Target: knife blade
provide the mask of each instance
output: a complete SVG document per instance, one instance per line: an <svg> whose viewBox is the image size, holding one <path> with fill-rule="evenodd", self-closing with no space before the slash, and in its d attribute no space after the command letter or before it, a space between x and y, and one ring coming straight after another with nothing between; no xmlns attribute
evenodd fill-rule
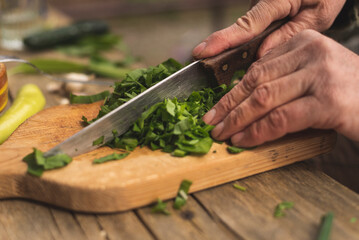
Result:
<svg viewBox="0 0 359 240"><path fill-rule="evenodd" d="M284 24L287 20L282 20L271 24L264 32L246 44L213 57L193 62L145 91L83 129L66 140L51 149L44 154L47 157L61 153L65 153L72 157L91 151L100 146L93 146L93 141L103 136L105 143L113 138L112 130L116 130L119 136L126 132L129 128L141 115L144 110L154 104L162 101L167 98L171 99L175 97L180 99L188 97L193 92L212 85L215 79L220 84L224 83L228 85L233 75L236 70L247 69L256 59L256 54L258 49L264 38Z"/></svg>

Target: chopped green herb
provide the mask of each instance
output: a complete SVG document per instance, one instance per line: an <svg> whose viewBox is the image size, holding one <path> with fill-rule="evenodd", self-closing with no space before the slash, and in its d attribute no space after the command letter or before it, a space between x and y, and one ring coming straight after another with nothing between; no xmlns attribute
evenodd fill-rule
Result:
<svg viewBox="0 0 359 240"><path fill-rule="evenodd" d="M241 186L237 184L233 184L233 187L242 191L246 191L247 190L246 187Z"/></svg>
<svg viewBox="0 0 359 240"><path fill-rule="evenodd" d="M228 146L227 149L228 152L232 154L235 154L240 153L246 150L245 148L241 148L233 146Z"/></svg>
<svg viewBox="0 0 359 240"><path fill-rule="evenodd" d="M213 153L217 153L216 149L215 151L214 149Z"/></svg>
<svg viewBox="0 0 359 240"><path fill-rule="evenodd" d="M170 215L170 213L166 208L167 204L162 201L163 200L158 199L156 206L154 206L151 210L152 213L161 213L165 215Z"/></svg>
<svg viewBox="0 0 359 240"><path fill-rule="evenodd" d="M356 223L357 222L357 218L356 217L352 217L350 220L350 223Z"/></svg>
<svg viewBox="0 0 359 240"><path fill-rule="evenodd" d="M317 239L320 240L329 240L329 238L331 230L333 220L334 216L333 212L329 212L322 216L321 223L321 225L318 237Z"/></svg>
<svg viewBox="0 0 359 240"><path fill-rule="evenodd" d="M97 139L93 141L93 146L99 145L103 144L104 140L104 136L102 136Z"/></svg>
<svg viewBox="0 0 359 240"><path fill-rule="evenodd" d="M186 156L186 152L179 149L174 150L171 154L173 156L179 157L183 157Z"/></svg>
<svg viewBox="0 0 359 240"><path fill-rule="evenodd" d="M246 72L245 70L238 70L240 71L236 71L233 76L232 79L232 81L242 79L244 76Z"/></svg>
<svg viewBox="0 0 359 240"><path fill-rule="evenodd" d="M192 183L191 181L187 180L183 180L180 186L176 197L174 202L173 206L175 209L179 209L186 204L186 203L188 196L189 189Z"/></svg>
<svg viewBox="0 0 359 240"><path fill-rule="evenodd" d="M114 153L100 158L94 160L93 163L97 164L106 162L114 160L119 160L124 158L128 156L129 154L129 152L125 153L121 153L123 154Z"/></svg>
<svg viewBox="0 0 359 240"><path fill-rule="evenodd" d="M32 153L29 154L23 158L23 161L27 163L28 167L27 172L32 175L40 177L43 173L46 169L47 170L64 167L72 161L71 157L65 154L59 154L52 156L48 157L44 157L42 152L38 149L34 148Z"/></svg>
<svg viewBox="0 0 359 240"><path fill-rule="evenodd" d="M284 202L283 202L277 205L274 212L274 217L278 218L281 217L285 216L284 210L293 208L294 204L294 202L290 202L286 201Z"/></svg>
<svg viewBox="0 0 359 240"><path fill-rule="evenodd" d="M82 96L78 96L71 93L70 94L70 103L73 104L82 104L93 103L102 100L106 99L110 94L110 92L108 91L104 91L102 92L94 95Z"/></svg>

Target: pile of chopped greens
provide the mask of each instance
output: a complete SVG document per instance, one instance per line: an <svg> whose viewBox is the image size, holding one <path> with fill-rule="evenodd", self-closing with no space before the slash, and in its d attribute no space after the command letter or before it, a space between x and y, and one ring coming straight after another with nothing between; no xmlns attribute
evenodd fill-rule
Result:
<svg viewBox="0 0 359 240"><path fill-rule="evenodd" d="M173 156L182 157L188 154L204 154L208 152L212 145L213 141L209 134L214 126L206 125L202 120L203 115L230 89L226 86L222 85L213 89L207 88L194 92L186 99L167 99L152 106L143 112L141 116L126 133L118 137L115 131L113 140L106 144L111 147L123 149L131 151L138 146L148 146L153 150L162 149L162 151L171 153ZM165 62L155 67L151 67L147 69L139 69L128 74L124 81L117 83L113 92L102 107L97 117L89 122L84 118L85 122L91 123L133 98L155 84L182 68L181 64L172 59L170 59Z"/></svg>

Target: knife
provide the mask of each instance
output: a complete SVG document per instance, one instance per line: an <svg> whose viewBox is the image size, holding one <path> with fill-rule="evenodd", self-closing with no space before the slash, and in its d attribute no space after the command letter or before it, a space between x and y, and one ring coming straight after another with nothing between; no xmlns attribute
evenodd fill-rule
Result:
<svg viewBox="0 0 359 240"><path fill-rule="evenodd" d="M141 115L144 110L154 104L162 101L167 98L171 99L175 97L180 99L188 97L193 91L197 91L205 87L210 87L216 82L219 84L230 84L233 74L238 70L246 70L256 59L257 50L265 38L271 33L288 21L284 19L273 23L262 33L247 43L213 57L202 60L198 60L188 65L145 91L117 108L51 149L44 154L46 157L62 153L64 153L72 157L91 151L100 146L93 146L93 141L104 136L104 142L110 141L113 137L112 131L116 129L119 135L125 133L129 128Z"/></svg>

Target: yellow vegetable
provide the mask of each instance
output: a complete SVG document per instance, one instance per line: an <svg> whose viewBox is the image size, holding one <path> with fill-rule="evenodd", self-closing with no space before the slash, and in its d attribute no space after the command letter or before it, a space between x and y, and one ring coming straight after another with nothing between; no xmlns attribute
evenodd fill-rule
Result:
<svg viewBox="0 0 359 240"><path fill-rule="evenodd" d="M25 84L19 91L12 105L0 118L0 145L15 131L17 127L30 117L44 108L46 101L40 89L36 85L32 84Z"/></svg>

